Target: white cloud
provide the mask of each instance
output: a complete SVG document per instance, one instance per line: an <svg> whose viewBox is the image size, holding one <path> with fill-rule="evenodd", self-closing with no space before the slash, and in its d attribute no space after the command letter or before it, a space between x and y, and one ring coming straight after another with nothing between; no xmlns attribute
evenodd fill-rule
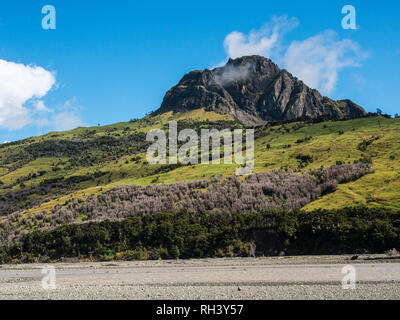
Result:
<svg viewBox="0 0 400 320"><path fill-rule="evenodd" d="M295 18L289 18L285 15L280 17L273 17L272 22L265 24L260 30L253 30L247 35L237 31L234 31L226 36L224 43L224 47L226 52L230 58L235 58L248 55L263 55L269 57L271 54L272 50L277 48L283 35L290 30L298 26L298 20Z"/></svg>
<svg viewBox="0 0 400 320"><path fill-rule="evenodd" d="M265 25L259 30L252 30L248 35L235 31L227 35L224 41L224 47L228 57L235 58L247 55L262 55L272 59L281 64L290 72L311 87L319 90L324 94L330 94L335 90L339 75L339 71L346 67L356 67L360 66L360 61L366 57L366 54L362 51L357 43L349 39L337 40L337 36L335 32L329 30L301 41L292 41L290 45L286 48L282 48L282 39L284 34L299 25L297 18L289 18L285 16L274 17L271 22Z"/></svg>
<svg viewBox="0 0 400 320"><path fill-rule="evenodd" d="M340 40L336 40L336 33L332 31L327 31L320 34L302 41L293 41L285 53L284 58L285 68L311 87L319 89L322 93L329 94L335 90L338 79L338 74L340 70L346 67L356 67L360 66L359 61L366 55L361 52L358 44L348 39Z"/></svg>
<svg viewBox="0 0 400 320"><path fill-rule="evenodd" d="M32 99L40 99L46 95L55 83L55 78L54 74L40 67L32 65L27 65L10 62L0 59L0 127L11 129L20 129L33 121L31 111L25 104Z"/></svg>
<svg viewBox="0 0 400 320"><path fill-rule="evenodd" d="M33 125L53 130L68 130L85 124L81 119L78 108L76 106L76 98L66 101L61 108L56 109L47 107L43 99L50 90L57 87L55 73L38 66L32 65L27 65L10 62L0 59L0 128L4 128L10 130L17 130L29 125Z"/></svg>

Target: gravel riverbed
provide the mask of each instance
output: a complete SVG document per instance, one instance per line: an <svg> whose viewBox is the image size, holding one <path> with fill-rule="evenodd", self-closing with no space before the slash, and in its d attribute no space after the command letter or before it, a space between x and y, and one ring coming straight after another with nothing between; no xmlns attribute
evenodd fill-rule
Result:
<svg viewBox="0 0 400 320"><path fill-rule="evenodd" d="M173 299L253 299L385 299L400 299L400 260L394 259L390 260L381 255L359 256L357 260L351 260L351 256L315 256L293 257L213 259L160 261L104 262L90 262L46 264L0 265L0 299ZM346 264L354 267L356 279L355 289L343 289L342 280L345 276L343 268ZM51 266L55 267L55 288L44 288L42 284L52 284L44 279L48 274ZM47 268L43 274L42 267Z"/></svg>

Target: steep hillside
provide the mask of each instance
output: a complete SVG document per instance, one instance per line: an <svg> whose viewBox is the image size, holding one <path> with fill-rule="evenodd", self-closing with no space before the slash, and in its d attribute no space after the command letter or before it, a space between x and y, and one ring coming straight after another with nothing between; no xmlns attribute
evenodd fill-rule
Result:
<svg viewBox="0 0 400 320"><path fill-rule="evenodd" d="M371 208L370 214L379 210L400 210L400 119L390 119L383 117L371 117L342 121L302 121L258 127L255 131L255 169L253 175L242 178L230 178L238 168L238 164L213 164L183 165L179 164L151 165L147 163L145 153L149 143L145 141L146 132L153 128L167 129L169 120L177 120L179 130L192 127L196 131L206 128L241 128L241 123L216 113L194 110L189 113L168 113L104 127L80 128L66 132L55 132L0 146L0 242L3 246L19 240L28 241L28 247L41 244L31 239L32 231L39 231L39 237L57 237L58 232L72 232L74 237L80 228L72 226L78 223L93 222L94 233L90 233L97 253L89 252L87 258L93 255L105 259L116 259L120 249L111 244L109 256L99 229L98 221L111 220L125 221L137 216L180 210L186 208L194 212L206 210L215 213L244 214L261 211L303 209L310 212L319 209L344 209L359 205ZM19 247L3 253L0 245L0 260L7 261L17 251L16 261L36 261L42 254L36 253L26 258L29 249ZM144 249L132 243L137 253L125 253L120 257L153 257L142 252L151 249L157 240ZM251 243L244 239L237 242L239 252L248 255ZM162 244L169 253L163 254L156 250L161 256L173 257L174 246ZM230 244L224 252L210 255L231 256ZM54 257L61 257L65 254L58 245ZM360 244L359 249L376 250L368 245ZM336 213L332 212L329 224L334 222ZM353 228L363 229L352 220ZM67 255L74 255L74 250L68 249ZM72 247L81 248L79 240ZM72 223L71 228L57 229ZM264 240L258 239L257 243L265 245ZM304 245L299 252L308 252ZM374 238L376 233L369 223ZM385 236L392 233L385 229ZM155 226L163 232L163 226ZM389 241L384 248L393 244Z"/></svg>

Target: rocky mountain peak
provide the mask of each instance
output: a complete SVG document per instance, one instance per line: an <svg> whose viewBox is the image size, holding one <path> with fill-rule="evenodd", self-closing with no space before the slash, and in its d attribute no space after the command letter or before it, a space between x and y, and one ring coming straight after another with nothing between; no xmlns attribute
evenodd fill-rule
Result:
<svg viewBox="0 0 400 320"><path fill-rule="evenodd" d="M273 120L290 120L307 116L313 118L324 115L340 118L349 117L359 117L366 114L364 109L350 100L335 101L327 97L323 97L317 90L311 88L285 70L281 70L278 66L269 59L261 56L246 56L235 59L229 59L225 66L216 68L212 70L192 71L185 75L180 82L166 93L160 108L156 113L162 113L170 111L181 112L202 108L206 110L222 114L230 114L242 123L249 125L258 124Z"/></svg>

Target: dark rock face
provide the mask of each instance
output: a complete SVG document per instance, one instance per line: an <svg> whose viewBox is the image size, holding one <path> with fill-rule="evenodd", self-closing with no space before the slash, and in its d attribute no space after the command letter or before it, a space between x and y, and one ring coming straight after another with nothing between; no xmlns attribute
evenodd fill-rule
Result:
<svg viewBox="0 0 400 320"><path fill-rule="evenodd" d="M303 117L309 117L313 118L324 115L334 116L338 118L351 117L359 117L366 114L365 110L361 107L349 100L335 101L327 97L322 96L318 91L309 87L285 70L280 70L278 66L268 59L260 56L246 56L234 60L230 59L224 67L201 71L193 71L185 75L178 84L167 92L160 108L156 113L187 111L203 108L207 111L212 111L222 114L230 114L242 123L251 125L273 120L290 120Z"/></svg>

